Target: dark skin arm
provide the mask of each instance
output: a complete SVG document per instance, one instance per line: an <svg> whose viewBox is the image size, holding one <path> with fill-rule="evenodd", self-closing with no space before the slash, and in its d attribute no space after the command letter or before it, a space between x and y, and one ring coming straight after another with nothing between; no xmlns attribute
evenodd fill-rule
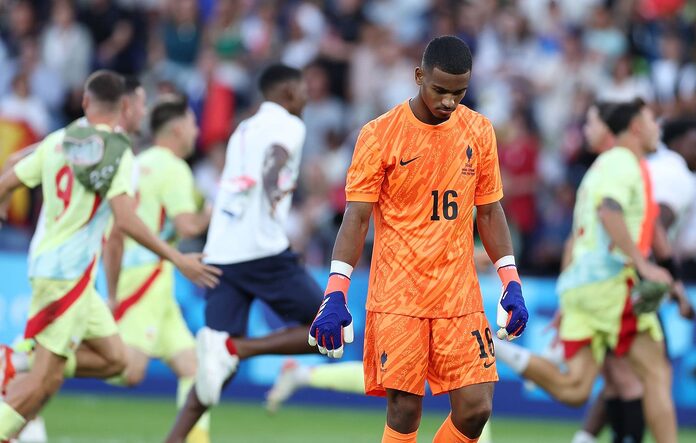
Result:
<svg viewBox="0 0 696 443"><path fill-rule="evenodd" d="M652 247L654 256L658 263L662 260L666 260L673 257L673 250L668 238L665 221L672 223L676 220L674 214L666 205L660 205L660 216L655 225L655 229ZM678 304L681 317L692 319L696 315L688 297L682 280L675 280L673 284L670 293L671 298Z"/></svg>
<svg viewBox="0 0 696 443"><path fill-rule="evenodd" d="M481 240L490 259L494 263L504 256L513 255L513 250L512 243L505 215L500 202L493 202L495 203L477 206L476 224Z"/></svg>
<svg viewBox="0 0 696 443"><path fill-rule="evenodd" d="M672 227L676 220L676 215L672 209L668 206L664 204L659 204L660 214L660 220L665 231L668 231Z"/></svg>
<svg viewBox="0 0 696 443"><path fill-rule="evenodd" d="M372 215L374 202L348 202L342 223L337 236L332 256L332 259L344 262L355 267L362 253L371 215Z"/></svg>

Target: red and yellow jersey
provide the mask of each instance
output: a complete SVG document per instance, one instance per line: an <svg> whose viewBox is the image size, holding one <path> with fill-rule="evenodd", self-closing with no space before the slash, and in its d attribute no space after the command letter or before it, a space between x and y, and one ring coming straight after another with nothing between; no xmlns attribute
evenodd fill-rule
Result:
<svg viewBox="0 0 696 443"><path fill-rule="evenodd" d="M434 126L419 121L405 102L364 126L359 136L347 177L346 196L348 201L374 202L375 243L373 251L367 309L374 312L384 312L426 318L441 318L456 317L483 310L474 262L473 219L473 206L494 203L502 198L502 184L499 169L495 134L491 123L483 116L462 105L444 123Z"/></svg>

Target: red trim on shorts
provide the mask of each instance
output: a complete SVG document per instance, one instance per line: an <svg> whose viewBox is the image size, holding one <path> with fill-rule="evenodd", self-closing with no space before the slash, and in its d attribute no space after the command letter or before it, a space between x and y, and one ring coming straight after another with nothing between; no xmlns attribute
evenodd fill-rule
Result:
<svg viewBox="0 0 696 443"><path fill-rule="evenodd" d="M580 350L587 346L591 345L592 339L588 338L589 339L577 340L563 340L561 341L564 348L564 356L566 360L573 358Z"/></svg>
<svg viewBox="0 0 696 443"><path fill-rule="evenodd" d="M135 305L144 295L151 286L162 271L163 263L161 260L154 270L136 291L119 303L114 312L114 317L117 322L120 321L127 311Z"/></svg>
<svg viewBox="0 0 696 443"><path fill-rule="evenodd" d="M627 293L626 301L621 318L621 325L619 333L617 345L614 351L614 354L619 357L624 355L629 351L634 339L638 333L637 326L638 320L633 310L631 295L631 292L634 285L633 279L627 278Z"/></svg>
<svg viewBox="0 0 696 443"><path fill-rule="evenodd" d="M28 320L25 330L25 338L32 338L39 334L49 325L63 314L84 292L90 281L93 268L96 262L96 256L91 262L85 272L75 286L68 291L65 295L49 304Z"/></svg>
<svg viewBox="0 0 696 443"><path fill-rule="evenodd" d="M620 320L620 327L617 345L613 352L617 356L623 356L629 351L634 339L637 334L637 318L634 312L631 297L631 292L635 283L631 278L626 279L627 293L626 302ZM564 356L567 361L577 354L583 347L591 345L592 338L578 340L561 340L564 347Z"/></svg>

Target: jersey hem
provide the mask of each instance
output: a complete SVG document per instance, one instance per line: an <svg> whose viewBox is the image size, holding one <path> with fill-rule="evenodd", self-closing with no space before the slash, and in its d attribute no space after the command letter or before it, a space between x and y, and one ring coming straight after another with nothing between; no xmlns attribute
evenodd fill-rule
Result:
<svg viewBox="0 0 696 443"><path fill-rule="evenodd" d="M450 319L468 316L469 315L481 313L485 313L483 309L470 311L461 313L456 313L445 315L442 314L438 315L418 315L415 313L407 313L395 311L392 311L368 307L367 305L366 310L367 312L387 314L396 315L421 319Z"/></svg>

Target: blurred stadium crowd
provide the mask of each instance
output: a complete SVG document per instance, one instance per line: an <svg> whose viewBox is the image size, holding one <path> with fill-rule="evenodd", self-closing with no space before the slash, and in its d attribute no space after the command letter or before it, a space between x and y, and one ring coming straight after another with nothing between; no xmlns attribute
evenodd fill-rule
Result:
<svg viewBox="0 0 696 443"><path fill-rule="evenodd" d="M425 44L433 36L454 33L469 43L475 56L472 83L464 102L490 118L496 127L506 195L504 202L525 273L556 273L563 246L570 229L575 189L593 157L585 150L582 129L586 109L594 99L630 99L638 95L654 106L663 120L696 115L696 3L679 0L312 0L0 0L0 164L13 152L80 116L82 82L94 68L108 68L139 77L152 101L160 93L178 90L188 94L202 129L193 165L199 188L210 201L215 195L229 133L259 104L254 85L258 71L272 59L305 69L309 96L304 116L308 131L301 179L289 228L296 247L311 265L326 265L344 207L344 179L358 129L367 121L416 94L412 73ZM0 230L0 249L25 250L38 209L38 196L24 192L13 201L12 228ZM681 243L685 258L696 257L696 232ZM146 121L137 147L148 145Z"/></svg>

